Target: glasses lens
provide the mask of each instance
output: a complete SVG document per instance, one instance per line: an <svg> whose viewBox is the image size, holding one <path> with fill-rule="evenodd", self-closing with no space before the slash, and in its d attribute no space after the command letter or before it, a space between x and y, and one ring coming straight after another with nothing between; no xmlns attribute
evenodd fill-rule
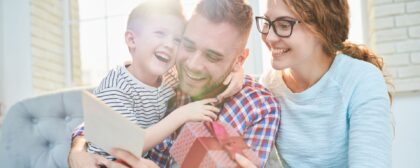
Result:
<svg viewBox="0 0 420 168"><path fill-rule="evenodd" d="M269 32L269 27L270 29L269 23L268 21L262 18L258 18L257 21L257 27L260 32L261 33L265 34Z"/></svg>
<svg viewBox="0 0 420 168"><path fill-rule="evenodd" d="M279 34L277 35L284 36L289 36L291 34L292 28L292 23L288 22L290 21L280 20L278 20L273 23L277 33Z"/></svg>

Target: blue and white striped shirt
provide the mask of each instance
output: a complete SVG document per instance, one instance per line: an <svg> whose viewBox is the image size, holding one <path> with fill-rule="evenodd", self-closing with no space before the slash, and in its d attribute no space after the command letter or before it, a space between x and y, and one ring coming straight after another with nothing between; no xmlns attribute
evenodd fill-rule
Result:
<svg viewBox="0 0 420 168"><path fill-rule="evenodd" d="M175 95L174 88L177 84L177 77L175 69L170 71L162 77L162 82L161 86L157 87L148 86L137 79L123 66L118 66L118 67L110 71L107 76L103 79L101 83L93 92L96 96L108 105L114 110L120 113L134 123L144 128L146 128L160 121L165 116L167 107L167 102ZM112 159L114 158L101 149L96 147L92 144L88 143L87 152L94 153L104 156L108 159Z"/></svg>

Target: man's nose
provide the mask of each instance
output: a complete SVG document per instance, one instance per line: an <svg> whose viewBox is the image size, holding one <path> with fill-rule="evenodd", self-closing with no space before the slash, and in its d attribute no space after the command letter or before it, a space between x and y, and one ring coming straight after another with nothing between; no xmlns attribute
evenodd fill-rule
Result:
<svg viewBox="0 0 420 168"><path fill-rule="evenodd" d="M197 71L199 72L203 70L205 66L204 67L205 61L204 59L203 61L203 56L201 52L196 52L188 58L187 59L187 65L189 69L193 71Z"/></svg>

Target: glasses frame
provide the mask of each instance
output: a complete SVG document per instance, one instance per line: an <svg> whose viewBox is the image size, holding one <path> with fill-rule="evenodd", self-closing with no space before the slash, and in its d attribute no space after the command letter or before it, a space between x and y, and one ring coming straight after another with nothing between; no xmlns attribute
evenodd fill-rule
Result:
<svg viewBox="0 0 420 168"><path fill-rule="evenodd" d="M277 36L281 37L286 38L290 37L292 35L294 26L299 23L302 23L298 20L295 20L287 19L283 17L275 19L276 20L271 21L267 18L259 16L256 16L255 19L257 27L257 30L262 34L267 35L272 27L273 27L274 32ZM290 32L289 34L284 36L285 35L280 35L277 31L274 23L277 21L285 21L289 23L291 27ZM268 22L269 25L268 30L267 32L263 32L261 28L260 27L259 23L259 19L262 19Z"/></svg>

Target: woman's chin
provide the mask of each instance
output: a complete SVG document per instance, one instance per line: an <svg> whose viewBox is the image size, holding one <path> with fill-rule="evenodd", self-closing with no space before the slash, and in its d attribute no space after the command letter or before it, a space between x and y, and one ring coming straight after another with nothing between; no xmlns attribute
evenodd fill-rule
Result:
<svg viewBox="0 0 420 168"><path fill-rule="evenodd" d="M273 69L278 70L283 70L287 68L289 68L289 66L284 62L286 61L280 61L272 60L272 65Z"/></svg>

